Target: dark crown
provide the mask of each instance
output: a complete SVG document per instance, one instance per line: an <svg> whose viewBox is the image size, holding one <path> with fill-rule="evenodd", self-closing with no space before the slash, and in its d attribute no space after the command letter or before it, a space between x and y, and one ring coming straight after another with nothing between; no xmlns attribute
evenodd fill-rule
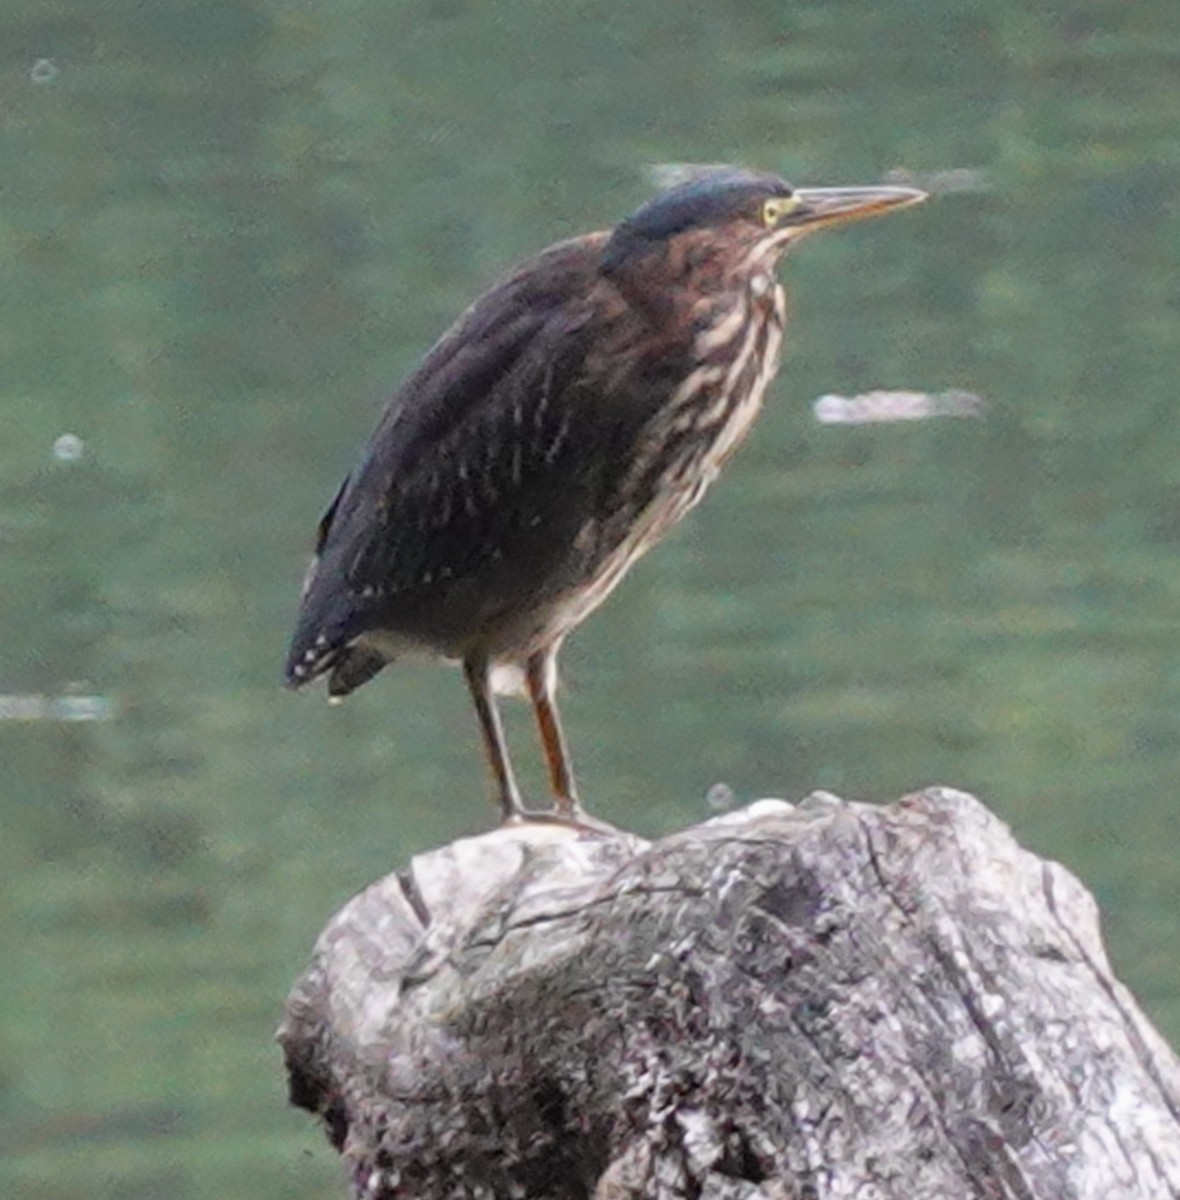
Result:
<svg viewBox="0 0 1180 1200"><path fill-rule="evenodd" d="M752 215L761 200L776 196L788 196L793 191L788 183L777 175L725 167L699 174L651 199L616 227L603 252L602 269L609 274L659 246L675 235L690 229L719 226L743 215Z"/></svg>

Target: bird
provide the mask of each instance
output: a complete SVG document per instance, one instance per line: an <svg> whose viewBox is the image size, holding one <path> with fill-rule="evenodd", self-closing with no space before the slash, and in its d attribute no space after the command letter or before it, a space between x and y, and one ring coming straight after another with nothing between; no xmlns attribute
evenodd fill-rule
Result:
<svg viewBox="0 0 1180 1200"><path fill-rule="evenodd" d="M546 821L598 828L580 801L557 703L557 662L564 640L610 595L632 565L696 505L751 427L779 365L787 302L775 272L782 254L810 232L915 205L926 194L906 186L793 187L776 174L725 166L704 170L654 196L613 228L558 242L509 272L461 314L387 401L373 433L320 521L285 670L286 684L296 689L326 674L329 699L340 701L398 658L427 656L460 664L474 705L503 823ZM516 690L532 701L552 799L546 810L526 807L510 758L496 696Z"/></svg>

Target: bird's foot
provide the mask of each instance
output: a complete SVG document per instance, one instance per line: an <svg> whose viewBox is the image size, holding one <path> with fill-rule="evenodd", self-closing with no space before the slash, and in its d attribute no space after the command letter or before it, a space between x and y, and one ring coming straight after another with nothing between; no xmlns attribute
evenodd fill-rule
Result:
<svg viewBox="0 0 1180 1200"><path fill-rule="evenodd" d="M565 826L576 830L601 836L619 836L623 832L616 827L589 814L579 806L566 809L555 809L547 811L528 810L521 807L506 814L501 825L508 827L531 824L545 824Z"/></svg>

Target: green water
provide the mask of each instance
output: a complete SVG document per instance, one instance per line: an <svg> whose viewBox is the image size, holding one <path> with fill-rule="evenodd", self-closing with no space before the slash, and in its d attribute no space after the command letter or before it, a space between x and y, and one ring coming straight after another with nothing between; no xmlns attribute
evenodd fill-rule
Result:
<svg viewBox="0 0 1180 1200"><path fill-rule="evenodd" d="M584 792L597 813L653 835L707 816L706 790L722 780L742 799L825 789L885 801L935 780L977 791L1034 850L1068 863L1098 896L1115 965L1165 1034L1179 1039L1180 868L1172 846L1180 764L1180 13L1173 0L1062 4L1036 15L1014 1L703 5L371 0L66 4L10 0L0 21L0 694L1 726L0 1193L29 1199L311 1197L338 1194L338 1167L313 1125L287 1108L272 1033L287 988L333 907L413 852L486 825L492 814L461 680L437 667L392 669L340 710L278 689L279 668L312 529L387 391L463 304L514 259L560 237L615 221L649 193L652 163L737 161L815 184L872 183L901 168L942 189L926 208L815 239L786 264L794 311L787 362L764 419L703 508L647 561L567 649L565 710ZM879 387L973 391L988 402L985 418L843 428L816 424L810 401ZM517 757L534 792L540 778L525 712L511 711Z"/></svg>

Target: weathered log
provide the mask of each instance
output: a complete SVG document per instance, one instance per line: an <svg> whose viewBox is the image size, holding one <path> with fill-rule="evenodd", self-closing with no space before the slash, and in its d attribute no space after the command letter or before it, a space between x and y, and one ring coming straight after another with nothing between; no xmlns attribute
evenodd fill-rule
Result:
<svg viewBox="0 0 1180 1200"><path fill-rule="evenodd" d="M350 1168L354 1196L555 1200L771 1200L1012 1198L1016 1200L1140 1200L1180 1196L1180 1064L1109 970L1093 900L1069 872L1024 850L972 796L934 788L883 809L816 794L798 807L771 800L650 844L629 836L594 837L544 825L500 831L438 849L360 893L328 925L290 999L281 1032L293 1102L320 1114Z"/></svg>

